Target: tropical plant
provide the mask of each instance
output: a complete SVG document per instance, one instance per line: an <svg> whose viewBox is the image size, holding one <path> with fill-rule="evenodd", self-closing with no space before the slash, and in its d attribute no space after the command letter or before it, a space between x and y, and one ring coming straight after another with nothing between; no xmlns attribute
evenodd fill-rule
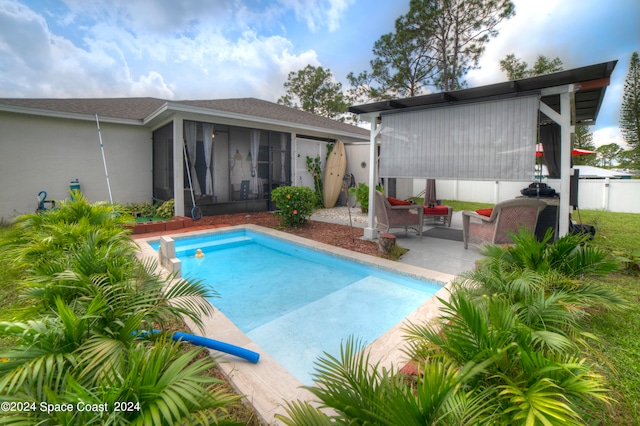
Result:
<svg viewBox="0 0 640 426"><path fill-rule="evenodd" d="M174 199L170 199L158 207L156 211L157 215L165 219L169 219L173 217L174 215L175 204Z"/></svg>
<svg viewBox="0 0 640 426"><path fill-rule="evenodd" d="M318 361L315 374L316 386L305 387L320 399L324 407L332 409L336 414L329 415L305 402L290 402L286 408L288 417L278 416L285 424L298 426L303 425L417 425L434 424L451 425L474 424L481 419L488 419L492 415L487 411L486 395L472 395L466 391L465 383L483 372L485 367L472 362L462 368L458 368L450 362L425 362L419 366L420 373L413 381L391 369L387 370L378 364L370 364L368 351L364 350L361 343L351 338L341 348L339 359L327 354Z"/></svg>
<svg viewBox="0 0 640 426"><path fill-rule="evenodd" d="M61 208L18 218L11 232L4 233L0 245L3 260L13 259L19 267L21 279L17 289L28 307L15 320L0 322L0 335L13 337L13 345L0 351L0 398L4 401L20 401L34 404L35 410L5 413L4 423L37 424L119 424L132 422L138 424L219 423L227 417L223 406L238 399L210 387L220 382L203 373L215 364L209 357L202 358L201 351L182 351L179 344L148 332L154 329L166 330L179 324L187 317L202 329L202 317L212 314L213 310L207 299L216 294L198 281L157 276L155 262L140 263L133 254L134 246L120 224L124 220L115 207L88 203L81 197L61 203ZM57 404L70 404L77 409L65 412L47 409ZM131 411L116 412L115 403L128 401L132 404ZM76 404L95 403L97 411L81 411Z"/></svg>
<svg viewBox="0 0 640 426"><path fill-rule="evenodd" d="M314 206L319 208L323 206L323 192L322 169L319 155L314 158L307 156L306 158L307 168L313 178L314 184Z"/></svg>
<svg viewBox="0 0 640 426"><path fill-rule="evenodd" d="M55 321L33 322L26 328L3 324L5 328L24 335L27 346L2 353L9 360L0 366L0 393L4 401L18 401L35 409L4 413L4 423L32 425L43 424L127 424L164 425L184 422L202 424L237 424L224 421L227 416L225 406L238 400L239 396L230 395L216 388L221 381L204 373L215 365L213 358L200 356L206 351L201 349L181 350L181 343L171 341L166 337L158 337L151 343L137 340L123 352L119 366L109 364L104 375L89 374L91 361L82 354L83 345L78 345L73 336L83 333L73 333L68 327L82 324L71 322L63 325ZM33 357L16 368L14 361L18 355ZM73 409L60 410L64 405Z"/></svg>
<svg viewBox="0 0 640 426"><path fill-rule="evenodd" d="M488 245L483 248L482 253L489 259L497 259L502 260L513 269L526 269L539 273L543 273L552 270L560 273L569 278L577 278L591 274L604 275L618 268L618 264L610 259L607 252L586 244L590 236L583 234L568 234L552 242L553 231L549 228L540 242L532 233L522 229L517 233L511 233L510 236L515 244L510 246Z"/></svg>
<svg viewBox="0 0 640 426"><path fill-rule="evenodd" d="M369 188L367 184L361 182L354 188L349 188L349 196L355 196L356 202L360 205L362 213L367 213L369 204ZM377 185L375 189L382 192L383 190L382 186Z"/></svg>
<svg viewBox="0 0 640 426"><path fill-rule="evenodd" d="M562 310L549 329L542 320L535 323L522 321L532 314L531 308L513 304L501 295L485 296L479 301L458 290L451 295L451 301L440 300L444 306L442 310L443 315L437 324L413 325L407 328L410 345L409 355L417 361L439 359L462 367L470 362L486 363L485 373L468 383L472 393L480 393L488 397L489 411L495 414L491 421L483 424L504 424L515 423L561 425L585 424L587 410L597 401L608 401L604 378L595 372L591 366L577 356L577 346L568 338L552 328L563 329L562 320L570 317L566 310ZM545 319L554 318L558 311L554 315L545 315Z"/></svg>
<svg viewBox="0 0 640 426"><path fill-rule="evenodd" d="M306 187L283 186L274 189L271 194L272 200L275 201L278 209L274 214L280 217L282 222L286 226L300 226L306 224L313 211L314 201L314 193L310 188Z"/></svg>

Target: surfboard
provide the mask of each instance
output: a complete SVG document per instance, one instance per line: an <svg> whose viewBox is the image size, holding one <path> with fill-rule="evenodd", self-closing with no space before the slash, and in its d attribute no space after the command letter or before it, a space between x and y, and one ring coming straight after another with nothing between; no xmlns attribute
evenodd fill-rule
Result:
<svg viewBox="0 0 640 426"><path fill-rule="evenodd" d="M344 175L345 175L347 162L345 149L344 145L341 141L337 141L334 146L327 160L324 173L323 188L323 202L325 208L332 208L336 203L342 189Z"/></svg>

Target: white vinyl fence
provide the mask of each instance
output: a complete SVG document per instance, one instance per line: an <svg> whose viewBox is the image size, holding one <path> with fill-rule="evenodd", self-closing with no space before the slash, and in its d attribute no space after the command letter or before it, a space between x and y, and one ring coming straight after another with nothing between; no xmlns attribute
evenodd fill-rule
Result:
<svg viewBox="0 0 640 426"><path fill-rule="evenodd" d="M607 179L580 179L578 187L578 200L579 208L585 210L602 210L615 212L640 213L640 179ZM445 199L496 204L497 202L521 196L520 190L526 187L532 182L480 181L448 180L438 179L436 183L436 193L438 199ZM412 185L398 185L398 197L405 198L416 195L425 190L425 180L419 179L414 179ZM559 190L560 186L560 180L543 179L550 187Z"/></svg>

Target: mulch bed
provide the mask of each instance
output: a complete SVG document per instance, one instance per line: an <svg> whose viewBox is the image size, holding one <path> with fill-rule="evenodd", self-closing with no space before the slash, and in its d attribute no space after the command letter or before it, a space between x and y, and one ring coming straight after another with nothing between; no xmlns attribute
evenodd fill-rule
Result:
<svg viewBox="0 0 640 426"><path fill-rule="evenodd" d="M199 227L204 226L217 226L225 224L230 225L239 225L249 223L275 229L301 237L350 250L375 256L379 256L376 242L361 239L364 231L360 228L352 228L348 226L310 220L306 225L298 227L285 227L281 225L279 219L270 212L259 212L257 213L245 213L210 216L206 216L194 224Z"/></svg>

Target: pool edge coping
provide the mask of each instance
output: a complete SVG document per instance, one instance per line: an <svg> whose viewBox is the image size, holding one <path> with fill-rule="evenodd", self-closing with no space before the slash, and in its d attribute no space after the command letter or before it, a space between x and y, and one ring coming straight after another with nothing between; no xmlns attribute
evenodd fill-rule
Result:
<svg viewBox="0 0 640 426"><path fill-rule="evenodd" d="M260 361L256 364L212 350L208 351L217 359L220 368L236 391L245 397L254 408L261 421L273 426L284 424L275 418L276 414L286 415L284 408L287 402L302 400L308 401L317 405L317 400L311 392L302 388L303 384L249 338L215 307L215 314L211 317L203 319L205 336L239 346L260 353ZM247 230L275 237L354 261L415 277L426 278L442 286L436 293L410 314L366 347L372 363L379 362L381 367L399 369L409 360L403 350L407 345L402 329L411 323L415 324L436 319L440 314L441 303L438 298L447 300L454 275L444 273L352 251L272 229L252 224L244 224L230 227L199 230L165 235L174 238L181 238L206 234L219 234L243 230ZM157 252L151 248L147 241L158 240L159 236L135 238L139 248L137 256L142 259L150 257L157 261ZM187 320L187 324L194 334L198 334L198 329L192 322ZM168 275L167 271L158 266L160 274Z"/></svg>

